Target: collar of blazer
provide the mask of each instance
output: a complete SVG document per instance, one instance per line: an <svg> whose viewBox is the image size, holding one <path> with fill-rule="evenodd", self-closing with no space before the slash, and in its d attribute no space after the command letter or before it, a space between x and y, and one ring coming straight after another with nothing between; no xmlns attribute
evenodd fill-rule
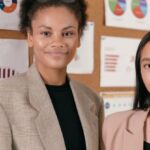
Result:
<svg viewBox="0 0 150 150"><path fill-rule="evenodd" d="M143 129L141 130L143 130L145 121L146 121L147 116L149 112L149 108L147 111L138 110L134 111L132 115L128 118L126 129L131 133L135 134L139 132L139 130Z"/></svg>
<svg viewBox="0 0 150 150"><path fill-rule="evenodd" d="M61 129L58 123L57 117L55 113L54 109L52 106L52 104L44 83L37 70L35 64L32 64L32 65L27 73L27 78L28 82L27 84L29 95L29 99L30 103L35 110L37 111L37 115L35 119L34 118L35 125L36 127L40 138L45 150L54 149L60 149L65 150L65 145L62 134Z"/></svg>
<svg viewBox="0 0 150 150"><path fill-rule="evenodd" d="M139 110L135 111L134 110L132 114L131 114L126 122L126 127L123 137L124 141L123 139L123 150L141 150L143 149L144 135L144 126L149 110L145 111Z"/></svg>
<svg viewBox="0 0 150 150"><path fill-rule="evenodd" d="M35 123L40 136L42 142L46 150L53 149L57 149L66 150L65 146L62 133L58 121L56 114L51 101L44 83L37 70L35 64L33 64L27 73L28 86L29 92L29 100L34 109L36 109L38 113L37 117L35 119ZM85 87L83 92L83 86L81 90L80 88L81 88L77 82L70 79L69 81L73 94L77 109L80 118L84 133L85 136L86 146L88 150L97 150L98 142L98 129L95 118L97 117L93 117L94 113L95 113L92 108L93 108L94 104L94 99L92 102L91 100L89 92L86 91Z"/></svg>

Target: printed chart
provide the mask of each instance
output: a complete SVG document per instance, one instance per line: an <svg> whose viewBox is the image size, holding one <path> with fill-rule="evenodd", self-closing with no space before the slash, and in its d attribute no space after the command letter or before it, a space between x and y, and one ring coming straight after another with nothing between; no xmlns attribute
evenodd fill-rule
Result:
<svg viewBox="0 0 150 150"><path fill-rule="evenodd" d="M28 56L29 56L28 52L28 48L26 40L7 39L6 39L0 39L0 47L1 51L0 56L0 79L8 78L19 73L23 73L27 71L29 65L29 61Z"/></svg>
<svg viewBox="0 0 150 150"><path fill-rule="evenodd" d="M132 11L134 15L138 18L144 18L147 14L148 6L147 5L147 1L145 0L132 0Z"/></svg>
<svg viewBox="0 0 150 150"><path fill-rule="evenodd" d="M109 5L111 10L115 15L119 16L123 14L125 12L126 8L126 1L124 0L109 0Z"/></svg>
<svg viewBox="0 0 150 150"><path fill-rule="evenodd" d="M106 0L104 1L105 5L105 21L107 26L111 26L118 27L135 29L142 30L150 30L150 0Z"/></svg>
<svg viewBox="0 0 150 150"><path fill-rule="evenodd" d="M104 93L100 93L100 96L103 98L104 102L104 113L105 117L106 117L111 114L113 113L129 110L131 110L133 107L134 93L132 92L102 92Z"/></svg>
<svg viewBox="0 0 150 150"><path fill-rule="evenodd" d="M19 14L20 4L22 0L0 0L0 29L13 30L19 30Z"/></svg>
<svg viewBox="0 0 150 150"><path fill-rule="evenodd" d="M17 0L6 0L8 1L4 0L0 0L0 9L6 13L10 13L14 11L16 9L17 5Z"/></svg>
<svg viewBox="0 0 150 150"><path fill-rule="evenodd" d="M101 45L100 64L101 64L100 69L100 87L134 87L135 85L135 67L134 69L135 56L138 45L140 41L140 39L136 39L117 37L105 36L101 36L100 43L101 41Z"/></svg>

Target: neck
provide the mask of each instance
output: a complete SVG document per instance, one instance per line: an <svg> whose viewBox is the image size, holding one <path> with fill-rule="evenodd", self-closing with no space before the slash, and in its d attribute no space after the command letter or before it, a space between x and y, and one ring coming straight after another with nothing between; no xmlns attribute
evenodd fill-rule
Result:
<svg viewBox="0 0 150 150"><path fill-rule="evenodd" d="M47 67L48 68L41 66L43 65L40 65L36 64L38 70L45 84L52 85L61 85L65 83L66 79L66 68L62 69L55 69Z"/></svg>

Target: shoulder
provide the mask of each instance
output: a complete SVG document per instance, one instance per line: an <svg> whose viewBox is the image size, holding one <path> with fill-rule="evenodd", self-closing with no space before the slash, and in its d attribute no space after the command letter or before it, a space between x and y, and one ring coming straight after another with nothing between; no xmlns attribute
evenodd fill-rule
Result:
<svg viewBox="0 0 150 150"><path fill-rule="evenodd" d="M26 95L27 89L27 81L26 76L25 74L21 74L10 78L1 80L0 83L0 104L2 105L9 104L13 102L17 101L17 97L15 96L19 96L19 95L24 97Z"/></svg>
<svg viewBox="0 0 150 150"><path fill-rule="evenodd" d="M136 111L130 110L128 111L123 111L115 113L114 113L110 115L105 118L105 124L107 124L111 122L114 122L115 119L115 123L119 124L119 123L123 121L121 120L129 119L127 118L135 112Z"/></svg>
<svg viewBox="0 0 150 150"><path fill-rule="evenodd" d="M14 90L18 89L17 90L24 88L26 84L26 73L22 73L24 74L19 74L14 76L7 79L4 79L0 81L0 91L5 91L6 90L7 91Z"/></svg>
<svg viewBox="0 0 150 150"><path fill-rule="evenodd" d="M99 97L97 93L96 92L85 85L77 81L73 80L71 80L71 84L75 87L79 89L81 93L86 93L86 95L90 96L90 95L95 97Z"/></svg>
<svg viewBox="0 0 150 150"><path fill-rule="evenodd" d="M105 118L103 126L105 128L111 124L111 130L114 126L114 128L118 128L118 126L119 126L128 120L129 117L134 113L136 112L132 110L128 110L130 111L125 111L119 112L112 114Z"/></svg>
<svg viewBox="0 0 150 150"><path fill-rule="evenodd" d="M98 106L101 102L102 104L102 100L98 93L87 86L77 81L73 80L71 80L71 83L73 86L74 87L79 90L77 91L81 93L79 94L85 97L87 97L93 101L96 101L94 102L99 103Z"/></svg>
<svg viewBox="0 0 150 150"><path fill-rule="evenodd" d="M135 112L134 110L130 110L128 111L124 111L115 113L111 115L110 115L104 119L103 128L103 138L104 140L108 138L107 135L108 135L110 139L112 135L113 136L117 134L117 132L121 132L119 131L123 129L126 127L126 123L127 123L129 119Z"/></svg>
<svg viewBox="0 0 150 150"><path fill-rule="evenodd" d="M100 120L100 122L101 126L103 121L104 115L103 102L102 98L97 94L99 93L97 93L85 85L77 81L71 80L71 85L73 92L75 92L80 99L81 100L83 101L84 105L90 107L91 110L97 114L97 116L98 116Z"/></svg>

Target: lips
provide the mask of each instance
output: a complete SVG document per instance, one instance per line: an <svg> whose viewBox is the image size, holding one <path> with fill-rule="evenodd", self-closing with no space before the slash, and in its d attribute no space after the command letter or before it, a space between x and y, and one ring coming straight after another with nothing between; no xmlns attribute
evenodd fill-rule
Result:
<svg viewBox="0 0 150 150"><path fill-rule="evenodd" d="M56 50L58 51L52 51L44 52L47 54L53 56L64 56L68 54L70 52L66 51L62 51L58 50L60 51Z"/></svg>

